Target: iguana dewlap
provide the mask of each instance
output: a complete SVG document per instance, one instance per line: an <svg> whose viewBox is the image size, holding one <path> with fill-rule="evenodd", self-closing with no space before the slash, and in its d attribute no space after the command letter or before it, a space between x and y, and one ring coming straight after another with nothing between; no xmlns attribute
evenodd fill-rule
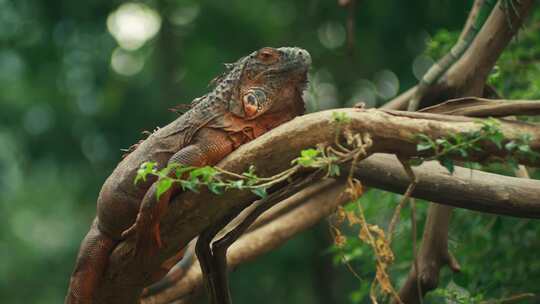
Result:
<svg viewBox="0 0 540 304"><path fill-rule="evenodd" d="M134 179L141 164L147 161L156 161L160 169L172 161L191 166L214 165L239 146L261 135L271 129L303 113L304 109L302 95L307 79L307 71L311 63L310 54L303 49L290 47L274 48L267 47L252 53L227 66L228 70L214 80L215 88L209 93L194 100L192 108L166 126L154 132L121 161L103 185L97 201L97 215L90 230L82 242L66 298L66 303L93 303L100 291L100 283L112 249L126 234L137 233L137 249L139 254L149 254L160 247L159 220L165 211L170 198L179 190L174 187L161 196L159 202L156 197L156 180L151 178L134 186ZM130 286L130 288L117 288L117 295L99 295L99 298L138 299L144 286ZM154 280L164 274L162 270L153 275ZM106 300L99 303L118 303Z"/></svg>

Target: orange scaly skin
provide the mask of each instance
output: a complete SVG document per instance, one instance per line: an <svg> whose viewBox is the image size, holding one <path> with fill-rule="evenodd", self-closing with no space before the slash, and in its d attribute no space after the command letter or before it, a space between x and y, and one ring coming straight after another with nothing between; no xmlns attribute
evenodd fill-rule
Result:
<svg viewBox="0 0 540 304"><path fill-rule="evenodd" d="M157 130L141 143L121 161L103 185L97 201L97 215L88 233L82 242L70 283L65 303L69 304L84 303L95 303L95 299L100 292L100 284L112 250L122 240L132 234L136 235L136 256L144 258L157 252L163 245L160 239L159 221L166 210L171 197L179 192L178 187L173 187L156 200L156 178L134 185L134 179L141 164L147 161L156 161L160 169L173 162L191 166L214 165L239 146L261 135L271 129L303 113L302 92L305 86L307 70L311 62L309 52L299 48L263 48L229 65L227 72L215 79L216 86L213 91L195 100L190 110L163 128ZM105 303L136 303L144 286L132 286L131 282L123 282L130 288L118 288L109 298L131 300L111 300ZM182 252L164 262L160 270L149 274L151 283L157 281L182 257Z"/></svg>

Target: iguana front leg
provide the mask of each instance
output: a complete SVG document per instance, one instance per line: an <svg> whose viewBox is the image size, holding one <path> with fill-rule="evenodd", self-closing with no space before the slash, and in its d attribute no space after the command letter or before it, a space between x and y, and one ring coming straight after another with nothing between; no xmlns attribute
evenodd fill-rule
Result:
<svg viewBox="0 0 540 304"><path fill-rule="evenodd" d="M136 250L136 254L151 255L163 245L160 236L159 222L166 211L171 198L174 195L180 190L178 186L174 185L157 199L157 187L158 181L151 186L146 193L141 204L140 209L135 222L132 226L122 233L122 237L126 237L134 233L137 235ZM215 164L231 152L233 151L234 147L233 143L226 132L214 129L206 128L198 132L192 144L180 150L170 158L169 163L179 163L183 165L197 167Z"/></svg>

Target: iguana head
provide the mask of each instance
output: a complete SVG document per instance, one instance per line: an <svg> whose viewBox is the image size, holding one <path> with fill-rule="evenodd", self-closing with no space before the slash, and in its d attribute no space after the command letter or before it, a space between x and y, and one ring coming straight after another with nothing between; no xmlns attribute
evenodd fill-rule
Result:
<svg viewBox="0 0 540 304"><path fill-rule="evenodd" d="M216 80L217 84L216 90L221 91L223 99L228 102L229 110L234 114L245 119L253 119L265 113L276 113L287 110L302 112L304 108L302 94L307 82L307 72L311 62L311 56L306 50L295 47L274 48L266 47L256 51L232 64L227 65L230 70Z"/></svg>

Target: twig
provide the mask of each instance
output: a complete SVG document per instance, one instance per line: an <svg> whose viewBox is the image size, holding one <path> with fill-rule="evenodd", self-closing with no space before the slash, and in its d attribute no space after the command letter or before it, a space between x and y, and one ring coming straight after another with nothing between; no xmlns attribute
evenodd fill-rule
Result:
<svg viewBox="0 0 540 304"><path fill-rule="evenodd" d="M402 197L399 204L397 206L394 211L392 218L388 227L388 237L389 243L391 243L394 229L399 219L400 214L402 209L408 200L411 196L418 182L415 175L407 161L403 159L398 156L398 159L410 179L410 183Z"/></svg>
<svg viewBox="0 0 540 304"><path fill-rule="evenodd" d="M413 253L414 265L416 273L416 280L419 298L420 303L423 304L422 289L420 277L420 273L418 260L417 237L417 233L416 210L416 205L415 200L416 199L412 198L410 203L411 217L412 236L413 244Z"/></svg>

